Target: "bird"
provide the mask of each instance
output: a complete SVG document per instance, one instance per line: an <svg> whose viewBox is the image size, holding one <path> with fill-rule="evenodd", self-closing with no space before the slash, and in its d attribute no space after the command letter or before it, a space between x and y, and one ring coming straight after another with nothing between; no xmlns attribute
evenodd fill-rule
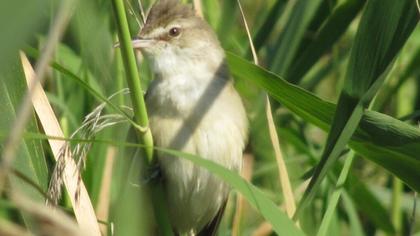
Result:
<svg viewBox="0 0 420 236"><path fill-rule="evenodd" d="M156 146L194 154L217 163L232 171L239 172L241 168L243 151L247 142L248 122L245 108L240 96L236 90L227 65L224 51L214 31L204 19L197 16L192 6L175 0L157 0L149 10L143 27L132 41L133 48L141 51L150 62L154 77L147 90L145 98L149 119L149 126ZM162 177L169 218L176 235L216 235L231 188L217 176L187 160L159 153L157 157Z"/></svg>

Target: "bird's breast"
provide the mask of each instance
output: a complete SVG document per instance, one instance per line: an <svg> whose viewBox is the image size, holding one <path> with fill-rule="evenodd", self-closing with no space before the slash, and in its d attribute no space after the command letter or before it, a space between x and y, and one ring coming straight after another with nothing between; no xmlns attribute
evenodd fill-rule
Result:
<svg viewBox="0 0 420 236"><path fill-rule="evenodd" d="M211 160L231 170L239 170L242 162L242 153L245 143L247 131L247 123L244 109L240 98L227 78L215 78L205 81L184 76L164 80L160 79L155 80L148 90L146 101L149 114L151 131L156 145L161 147L174 149L189 153L196 154L203 158ZM216 213L227 197L228 189L226 184L206 170L197 166L190 162L179 157L160 155L159 160L165 180L167 195L169 196L170 214L175 227L182 231L193 228L198 229L204 226Z"/></svg>

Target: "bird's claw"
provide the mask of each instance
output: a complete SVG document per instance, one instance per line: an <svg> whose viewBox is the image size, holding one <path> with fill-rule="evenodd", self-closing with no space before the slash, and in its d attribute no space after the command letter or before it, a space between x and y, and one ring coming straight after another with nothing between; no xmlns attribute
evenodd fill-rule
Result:
<svg viewBox="0 0 420 236"><path fill-rule="evenodd" d="M150 183L152 183L159 180L161 177L161 170L159 165L157 164L153 164L145 168L145 171L141 178L142 178L141 181L142 185L146 185Z"/></svg>

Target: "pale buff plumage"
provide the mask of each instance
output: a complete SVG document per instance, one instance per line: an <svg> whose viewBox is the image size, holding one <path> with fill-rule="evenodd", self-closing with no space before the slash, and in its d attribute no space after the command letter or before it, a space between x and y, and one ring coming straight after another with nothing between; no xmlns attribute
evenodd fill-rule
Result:
<svg viewBox="0 0 420 236"><path fill-rule="evenodd" d="M149 87L146 97L146 101L150 119L150 126L156 145L196 154L204 158L212 160L232 170L240 171L242 163L242 152L244 148L247 134L247 121L242 102L231 81L225 61L224 52L211 28L201 19L195 16L191 8L174 0L162 0L152 7L145 26L139 35L138 46L151 58L155 75L155 79ZM229 191L229 187L218 178L207 171L182 158L163 156L158 156L163 175L171 222L175 230L179 233L195 234L205 227L216 215L227 199ZM170 37L167 32L174 27L181 29L181 34L175 37Z"/></svg>

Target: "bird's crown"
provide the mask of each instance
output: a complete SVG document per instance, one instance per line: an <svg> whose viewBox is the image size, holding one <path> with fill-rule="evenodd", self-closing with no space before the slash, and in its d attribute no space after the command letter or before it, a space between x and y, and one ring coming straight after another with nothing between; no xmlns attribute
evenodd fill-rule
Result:
<svg viewBox="0 0 420 236"><path fill-rule="evenodd" d="M158 0L152 7L149 12L146 21L144 28L142 29L142 33L146 34L156 28L161 26L165 26L171 22L178 19L185 19L195 17L195 13L191 5L183 4L178 1L180 0Z"/></svg>

